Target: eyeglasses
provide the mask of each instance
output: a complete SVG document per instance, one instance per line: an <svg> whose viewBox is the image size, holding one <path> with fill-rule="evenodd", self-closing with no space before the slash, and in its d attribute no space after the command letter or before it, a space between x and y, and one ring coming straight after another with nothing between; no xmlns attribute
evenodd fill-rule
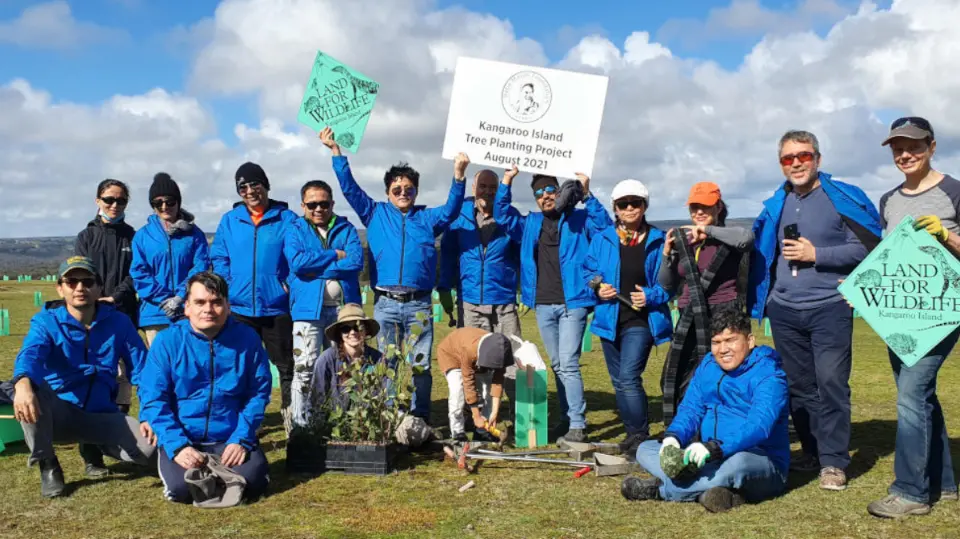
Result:
<svg viewBox="0 0 960 539"><path fill-rule="evenodd" d="M172 207L178 205L177 200L171 197L164 198L157 198L151 202L151 206L156 209L160 209L164 206L168 207Z"/></svg>
<svg viewBox="0 0 960 539"><path fill-rule="evenodd" d="M362 322L354 322L350 323L345 323L340 326L340 333L345 335L355 331L359 333L363 331L364 327Z"/></svg>
<svg viewBox="0 0 960 539"><path fill-rule="evenodd" d="M332 201L324 200L326 201L321 201L305 202L304 205L308 210L313 211L318 208L325 210L329 209L332 205Z"/></svg>
<svg viewBox="0 0 960 539"><path fill-rule="evenodd" d="M97 281L95 277L85 277L81 278L71 277L64 277L59 281L63 284L72 289L75 289L81 282L85 288L89 289L96 285Z"/></svg>
<svg viewBox="0 0 960 539"><path fill-rule="evenodd" d="M800 163L808 163L813 161L817 154L810 152L798 152L800 153L784 155L779 158L781 166L787 166L792 165L795 159L799 159Z"/></svg>
<svg viewBox="0 0 960 539"><path fill-rule="evenodd" d="M556 193L557 189L555 186L548 186L536 190L534 193L535 198L538 199L542 198L546 194L552 194Z"/></svg>
<svg viewBox="0 0 960 539"><path fill-rule="evenodd" d="M238 192L241 194L250 190L256 189L263 186L262 182L257 181L249 181L242 184L238 187Z"/></svg>
<svg viewBox="0 0 960 539"><path fill-rule="evenodd" d="M919 117L903 117L894 121L891 125L891 130L909 125L913 125L921 129L932 132L932 128L930 124L926 119Z"/></svg>
<svg viewBox="0 0 960 539"><path fill-rule="evenodd" d="M620 199L615 202L616 208L620 210L625 210L631 207L636 209L640 209L645 206L645 202L643 198L635 197L628 198L624 198Z"/></svg>
<svg viewBox="0 0 960 539"><path fill-rule="evenodd" d="M409 187L403 188L398 186L393 188L391 192L393 196L398 197L404 195L410 197L414 197L417 193L417 187Z"/></svg>
<svg viewBox="0 0 960 539"><path fill-rule="evenodd" d="M106 197L101 197L100 200L107 206L111 206L115 204L121 207L127 206L128 199L123 197L112 197L108 196Z"/></svg>

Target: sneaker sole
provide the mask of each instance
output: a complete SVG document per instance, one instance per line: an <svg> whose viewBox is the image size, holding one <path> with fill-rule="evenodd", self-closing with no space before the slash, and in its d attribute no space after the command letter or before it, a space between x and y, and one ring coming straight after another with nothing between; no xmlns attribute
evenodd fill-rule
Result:
<svg viewBox="0 0 960 539"><path fill-rule="evenodd" d="M743 497L724 489L716 491L712 488L700 495L699 503L708 511L712 513L720 513L727 512L745 503Z"/></svg>
<svg viewBox="0 0 960 539"><path fill-rule="evenodd" d="M102 469L95 471L90 471L84 473L87 478L97 479L105 477L110 475L110 470L106 469Z"/></svg>
<svg viewBox="0 0 960 539"><path fill-rule="evenodd" d="M834 485L820 485L820 489L824 490L833 491L843 491L847 489L847 485L838 486Z"/></svg>

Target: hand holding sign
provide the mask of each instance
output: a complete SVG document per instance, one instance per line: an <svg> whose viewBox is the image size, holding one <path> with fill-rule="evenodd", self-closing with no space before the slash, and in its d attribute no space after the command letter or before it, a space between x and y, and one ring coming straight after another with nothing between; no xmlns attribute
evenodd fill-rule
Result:
<svg viewBox="0 0 960 539"><path fill-rule="evenodd" d="M514 164L511 169L507 170L503 176L502 183L507 185L511 185L514 178L519 174L519 170L516 164Z"/></svg>
<svg viewBox="0 0 960 539"><path fill-rule="evenodd" d="M335 140L333 132L331 128L327 127L320 132L319 137L322 143L329 148L334 156L340 156L341 154L340 148Z"/></svg>
<svg viewBox="0 0 960 539"><path fill-rule="evenodd" d="M465 177L466 169L470 162L469 158L466 154L461 152L456 155L454 165L454 178L458 181L465 181Z"/></svg>

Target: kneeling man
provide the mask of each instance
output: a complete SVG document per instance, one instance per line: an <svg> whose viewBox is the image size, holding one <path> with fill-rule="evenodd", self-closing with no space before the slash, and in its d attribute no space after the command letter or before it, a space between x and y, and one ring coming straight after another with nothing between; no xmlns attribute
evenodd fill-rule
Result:
<svg viewBox="0 0 960 539"><path fill-rule="evenodd" d="M778 354L769 346L756 346L749 317L738 310L722 310L713 315L711 349L697 369L675 418L666 431L663 443L648 441L640 445L637 455L639 464L653 475L652 479L627 478L622 485L623 497L633 500L697 501L712 512L726 511L747 501L755 502L779 495L784 489L789 466L788 399L787 381ZM688 469L671 479L661 465L661 455L673 451L678 453L682 447L682 463Z"/></svg>
<svg viewBox="0 0 960 539"><path fill-rule="evenodd" d="M142 378L151 382L140 389L141 419L149 423L155 432L159 443L159 470L167 499L187 503L194 500L184 476L188 470L208 468L215 474L217 461L243 478L245 486L241 497L253 500L265 491L269 482L267 460L258 444L257 433L269 401L272 381L267 356L260 339L254 330L230 317L227 284L223 278L211 272L200 272L189 279L183 319L157 335L149 352Z"/></svg>
<svg viewBox="0 0 960 539"><path fill-rule="evenodd" d="M122 360L134 386L139 384L139 373L146 355L146 348L129 318L108 303L99 302L102 292L102 283L92 259L76 256L60 265L57 290L63 301L49 302L45 309L32 318L29 331L16 358L13 387L5 383L3 389L14 401L14 416L21 424L30 453L28 464L39 463L42 495L49 498L60 496L64 489L64 477L52 442L78 442L97 445L101 452L118 459L148 465L155 450L155 438L149 426L119 411L115 401L118 389L116 372Z"/></svg>

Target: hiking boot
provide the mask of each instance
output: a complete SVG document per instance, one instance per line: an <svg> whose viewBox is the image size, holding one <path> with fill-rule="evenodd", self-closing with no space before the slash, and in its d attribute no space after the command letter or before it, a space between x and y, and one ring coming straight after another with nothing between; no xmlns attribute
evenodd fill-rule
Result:
<svg viewBox="0 0 960 539"><path fill-rule="evenodd" d="M620 450L623 455L630 458L635 459L639 445L647 439L647 436L641 433L635 433L627 436L623 441L618 444Z"/></svg>
<svg viewBox="0 0 960 539"><path fill-rule="evenodd" d="M558 446L563 444L564 442L568 442L583 443L588 441L585 431L585 429L575 429L571 428L567 433L557 439L556 443Z"/></svg>
<svg viewBox="0 0 960 539"><path fill-rule="evenodd" d="M58 460L55 457L41 460L40 459L39 464L41 479L41 493L44 498L53 498L61 495L65 487L65 483L62 469Z"/></svg>
<svg viewBox="0 0 960 539"><path fill-rule="evenodd" d="M942 501L956 501L960 500L960 494L957 490L949 491L945 490L941 492L939 500Z"/></svg>
<svg viewBox="0 0 960 539"><path fill-rule="evenodd" d="M923 515L928 514L931 510L931 505L909 501L897 495L889 495L884 498L873 502L869 504L867 509L870 514L878 517L895 519L915 515Z"/></svg>
<svg viewBox="0 0 960 539"><path fill-rule="evenodd" d="M820 488L826 490L841 491L847 489L847 478L844 471L835 467L828 466L823 468L820 472Z"/></svg>
<svg viewBox="0 0 960 539"><path fill-rule="evenodd" d="M106 467L104 462L103 453L99 446L88 444L80 444L79 448L79 452L85 464L85 475L90 478L100 478L109 475L110 471Z"/></svg>
<svg viewBox="0 0 960 539"><path fill-rule="evenodd" d="M660 494L659 489L662 484L660 480L656 478L647 478L643 479L636 477L628 477L622 481L621 490L621 494L625 499L633 501L656 500L660 499Z"/></svg>
<svg viewBox="0 0 960 539"><path fill-rule="evenodd" d="M725 512L743 504L747 501L740 493L735 490L723 487L713 487L700 494L697 500L700 504L710 512L715 513Z"/></svg>
<svg viewBox="0 0 960 539"><path fill-rule="evenodd" d="M819 471L821 468L817 457L803 452L800 457L795 459L791 459L789 470L791 471L805 473L810 473Z"/></svg>
<svg viewBox="0 0 960 539"><path fill-rule="evenodd" d="M89 478L96 479L104 477L110 474L110 470L106 468L101 457L99 463L91 462L85 462L85 475Z"/></svg>

